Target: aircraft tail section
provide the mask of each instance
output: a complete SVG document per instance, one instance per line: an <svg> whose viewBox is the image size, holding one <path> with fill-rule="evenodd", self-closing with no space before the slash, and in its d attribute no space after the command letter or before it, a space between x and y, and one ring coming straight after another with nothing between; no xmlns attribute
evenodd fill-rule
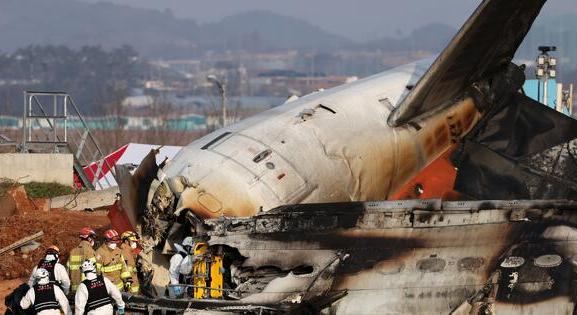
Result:
<svg viewBox="0 0 577 315"><path fill-rule="evenodd" d="M546 1L547 0L525 0L521 1L501 0L485 0L481 4L412 90L389 117L389 125L398 126L408 123L437 110L450 105L463 95L474 83L487 80L508 66L514 55Z"/></svg>

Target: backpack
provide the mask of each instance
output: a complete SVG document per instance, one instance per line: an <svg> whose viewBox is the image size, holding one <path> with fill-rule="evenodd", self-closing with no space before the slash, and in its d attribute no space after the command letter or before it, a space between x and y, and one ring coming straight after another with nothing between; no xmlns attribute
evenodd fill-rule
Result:
<svg viewBox="0 0 577 315"><path fill-rule="evenodd" d="M5 297L4 303L7 308L5 315L31 315L35 314L33 306L26 310L23 310L20 306L20 302L30 288L25 282L15 289L9 295Z"/></svg>

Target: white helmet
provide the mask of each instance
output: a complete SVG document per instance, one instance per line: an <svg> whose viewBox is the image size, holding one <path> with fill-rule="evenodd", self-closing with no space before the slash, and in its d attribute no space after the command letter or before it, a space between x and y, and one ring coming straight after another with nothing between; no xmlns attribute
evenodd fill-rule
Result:
<svg viewBox="0 0 577 315"><path fill-rule="evenodd" d="M192 247L194 243L193 238L189 236L189 237L184 238L181 245L184 247L187 246Z"/></svg>
<svg viewBox="0 0 577 315"><path fill-rule="evenodd" d="M50 274L47 269L41 268L37 268L33 276L37 281L42 279L47 278L51 275Z"/></svg>
<svg viewBox="0 0 577 315"><path fill-rule="evenodd" d="M91 272L96 272L96 268L95 263L91 260L86 260L82 263L81 267L81 271L84 273Z"/></svg>

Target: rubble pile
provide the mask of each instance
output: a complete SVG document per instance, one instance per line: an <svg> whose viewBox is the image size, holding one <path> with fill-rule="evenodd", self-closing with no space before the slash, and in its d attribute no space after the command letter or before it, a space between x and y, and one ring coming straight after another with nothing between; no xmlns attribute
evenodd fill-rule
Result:
<svg viewBox="0 0 577 315"><path fill-rule="evenodd" d="M57 245L61 250L61 261L66 262L68 258L68 251L78 244L78 231L83 227L88 225L92 227L99 233L109 228L110 224L105 211L89 212L77 212L53 209L49 212L41 211L31 211L6 217L0 219L0 248L3 248L21 239L41 231L45 234L37 241L41 245L34 250L34 246L22 247L0 254L0 280L28 277L33 267L42 257L46 248L51 245Z"/></svg>

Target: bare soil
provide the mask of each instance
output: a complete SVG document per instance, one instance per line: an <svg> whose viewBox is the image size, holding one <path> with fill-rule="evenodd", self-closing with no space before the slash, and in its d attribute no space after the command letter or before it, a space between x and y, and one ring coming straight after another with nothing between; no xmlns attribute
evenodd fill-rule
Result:
<svg viewBox="0 0 577 315"><path fill-rule="evenodd" d="M111 226L105 211L92 212L57 210L46 211L33 211L15 215L5 218L0 218L0 248L7 246L20 239L43 230L44 236L38 241L42 244L39 248L27 254L23 253L17 250L0 255L0 280L9 280L29 277L31 270L44 255L45 249L51 245L56 245L61 251L60 261L64 263L68 258L68 252L78 244L78 231L85 226L90 226L100 235ZM4 288L1 283L0 288Z"/></svg>
<svg viewBox="0 0 577 315"><path fill-rule="evenodd" d="M13 279L11 280L4 280L0 281L0 314L4 314L6 310L6 308L4 304L4 300L6 296L10 294L10 293L24 282L28 280L26 279Z"/></svg>

